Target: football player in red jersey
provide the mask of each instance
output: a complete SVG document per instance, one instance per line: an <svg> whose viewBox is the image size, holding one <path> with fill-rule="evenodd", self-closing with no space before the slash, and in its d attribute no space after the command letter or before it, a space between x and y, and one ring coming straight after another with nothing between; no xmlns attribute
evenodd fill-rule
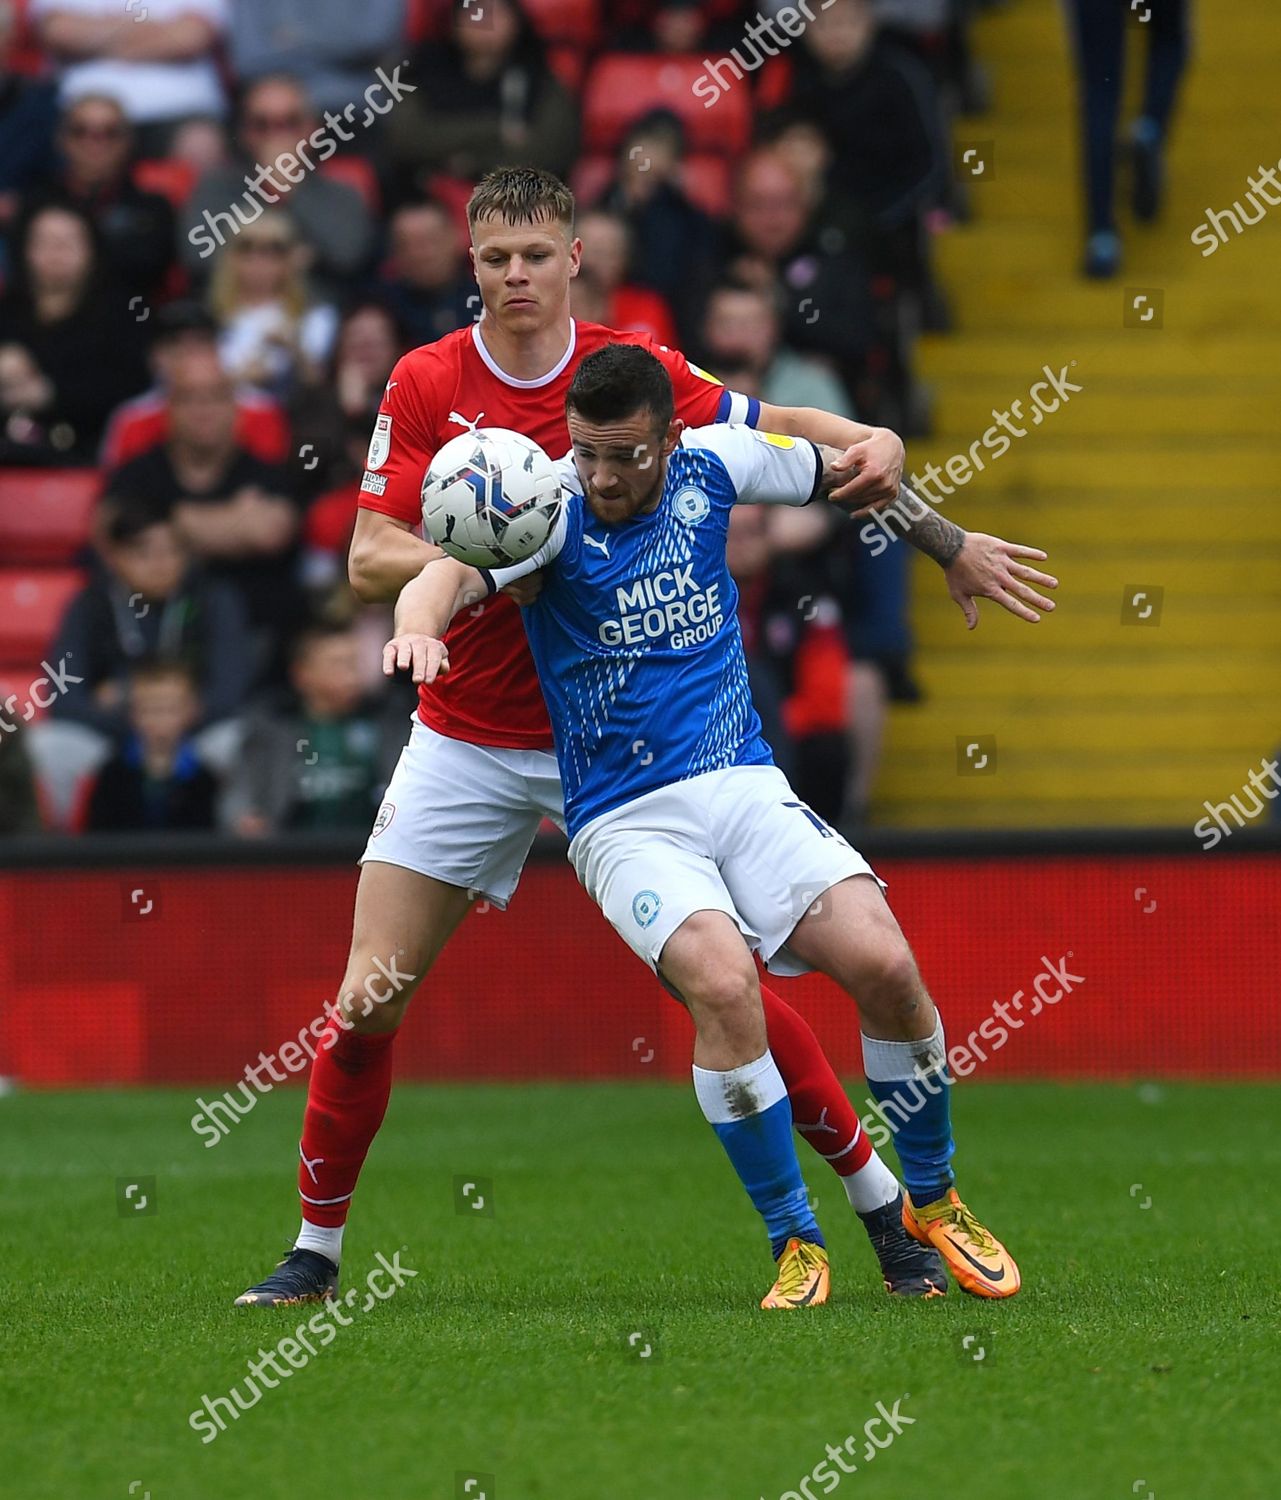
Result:
<svg viewBox="0 0 1281 1500"><path fill-rule="evenodd" d="M246 1305L326 1299L336 1288L343 1230L356 1180L390 1098L392 1044L409 1000L476 897L506 907L542 818L562 821L561 791L547 715L517 607L501 594L458 616L448 634L451 673L421 693L418 715L362 858L351 949L337 1004L320 1039L309 1082L298 1173L304 1220L294 1248L274 1273L236 1300ZM832 498L869 506L888 503L898 496L904 448L896 435L814 410L770 407L736 393L647 336L574 322L569 311L569 282L578 272L582 245L573 236L573 195L550 173L509 167L487 175L468 202L473 265L484 309L476 324L407 353L391 372L370 445L349 566L352 588L367 602L390 600L440 552L419 538L422 478L434 454L450 438L481 424L523 431L555 456L569 449L564 397L579 360L610 341L640 343L664 363L673 381L677 417L689 425L738 420L845 449L852 477ZM762 985L769 1044L789 1092L797 1129L837 1172L876 1249L887 1289L899 1295L937 1297L946 1286L941 1257L904 1231L899 1183L876 1155L813 1033L798 1013ZM907 535L947 569L949 590L971 615L974 596L992 596L1025 618L1036 619L1031 581L1053 583L1016 560L1042 554L965 532L926 508ZM371 1002L370 976L386 973L393 954L396 966L383 999Z"/></svg>

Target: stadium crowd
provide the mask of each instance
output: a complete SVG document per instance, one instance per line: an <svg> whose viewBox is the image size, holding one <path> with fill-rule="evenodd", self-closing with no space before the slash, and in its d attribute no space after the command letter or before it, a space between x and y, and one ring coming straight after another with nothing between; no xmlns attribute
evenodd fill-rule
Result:
<svg viewBox="0 0 1281 1500"><path fill-rule="evenodd" d="M928 428L928 400L912 369L916 331L947 329L948 307L931 269L930 238L964 208L946 158L949 116L982 105L983 77L967 46L968 0L840 0L756 9L728 0L406 0L0 0L0 832L225 828L247 838L289 829L367 829L403 739L413 694L378 671L388 612L357 607L344 572L366 447L387 375L401 352L469 324L479 313L462 210L475 179L495 165L523 161L560 173L577 193L584 266L572 289L574 315L676 344L734 388L781 405L815 405L918 435ZM780 763L812 804L845 827L865 820L887 702L913 698L906 546L871 552L839 516L744 509L735 516L731 557L757 701Z"/></svg>

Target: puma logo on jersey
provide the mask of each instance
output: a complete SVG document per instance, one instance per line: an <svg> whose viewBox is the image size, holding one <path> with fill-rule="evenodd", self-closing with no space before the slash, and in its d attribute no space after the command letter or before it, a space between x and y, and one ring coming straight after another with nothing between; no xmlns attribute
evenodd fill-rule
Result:
<svg viewBox="0 0 1281 1500"><path fill-rule="evenodd" d="M584 533L582 539L584 544L596 548L608 559L609 555L608 546L608 539L598 540Z"/></svg>
<svg viewBox="0 0 1281 1500"><path fill-rule="evenodd" d="M485 415L484 411L479 412L474 420L469 420L455 411L451 411L448 418L448 422L458 425L468 431L475 431Z"/></svg>

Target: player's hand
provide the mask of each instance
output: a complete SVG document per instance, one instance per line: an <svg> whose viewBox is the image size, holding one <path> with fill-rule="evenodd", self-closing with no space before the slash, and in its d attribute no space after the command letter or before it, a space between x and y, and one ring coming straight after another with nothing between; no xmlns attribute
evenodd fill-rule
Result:
<svg viewBox="0 0 1281 1500"><path fill-rule="evenodd" d="M447 674L450 668L448 649L443 641L426 635L414 633L403 633L386 642L383 653L383 668L385 676L394 676L397 670L409 671L414 684L431 684L439 677Z"/></svg>
<svg viewBox="0 0 1281 1500"><path fill-rule="evenodd" d="M504 586L501 592L509 596L522 608L533 604L541 592L543 585L542 569Z"/></svg>
<svg viewBox="0 0 1281 1500"><path fill-rule="evenodd" d="M1009 612L1030 623L1038 623L1042 612L1053 612L1056 603L1037 592L1037 588L1057 589L1058 579L1029 566L1018 559L1027 558L1044 561L1047 555L1044 551L973 531L967 535L961 550L945 571L949 594L962 610L968 629L974 629L979 621L977 598L992 598Z"/></svg>
<svg viewBox="0 0 1281 1500"><path fill-rule="evenodd" d="M829 501L857 516L870 514L874 509L897 500L902 474L905 452L902 440L891 429L882 428L876 430L873 436L848 448L835 468L852 470L852 479L828 493Z"/></svg>

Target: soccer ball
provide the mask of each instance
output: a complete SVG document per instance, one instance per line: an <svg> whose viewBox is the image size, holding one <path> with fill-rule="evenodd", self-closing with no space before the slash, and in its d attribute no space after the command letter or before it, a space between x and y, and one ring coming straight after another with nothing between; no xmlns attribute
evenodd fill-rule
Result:
<svg viewBox="0 0 1281 1500"><path fill-rule="evenodd" d="M458 561L482 568L509 566L529 558L546 542L558 520L563 499L561 486L553 463L539 445L520 433L497 426L471 430L450 440L436 454L424 478L421 495L425 536Z"/></svg>

